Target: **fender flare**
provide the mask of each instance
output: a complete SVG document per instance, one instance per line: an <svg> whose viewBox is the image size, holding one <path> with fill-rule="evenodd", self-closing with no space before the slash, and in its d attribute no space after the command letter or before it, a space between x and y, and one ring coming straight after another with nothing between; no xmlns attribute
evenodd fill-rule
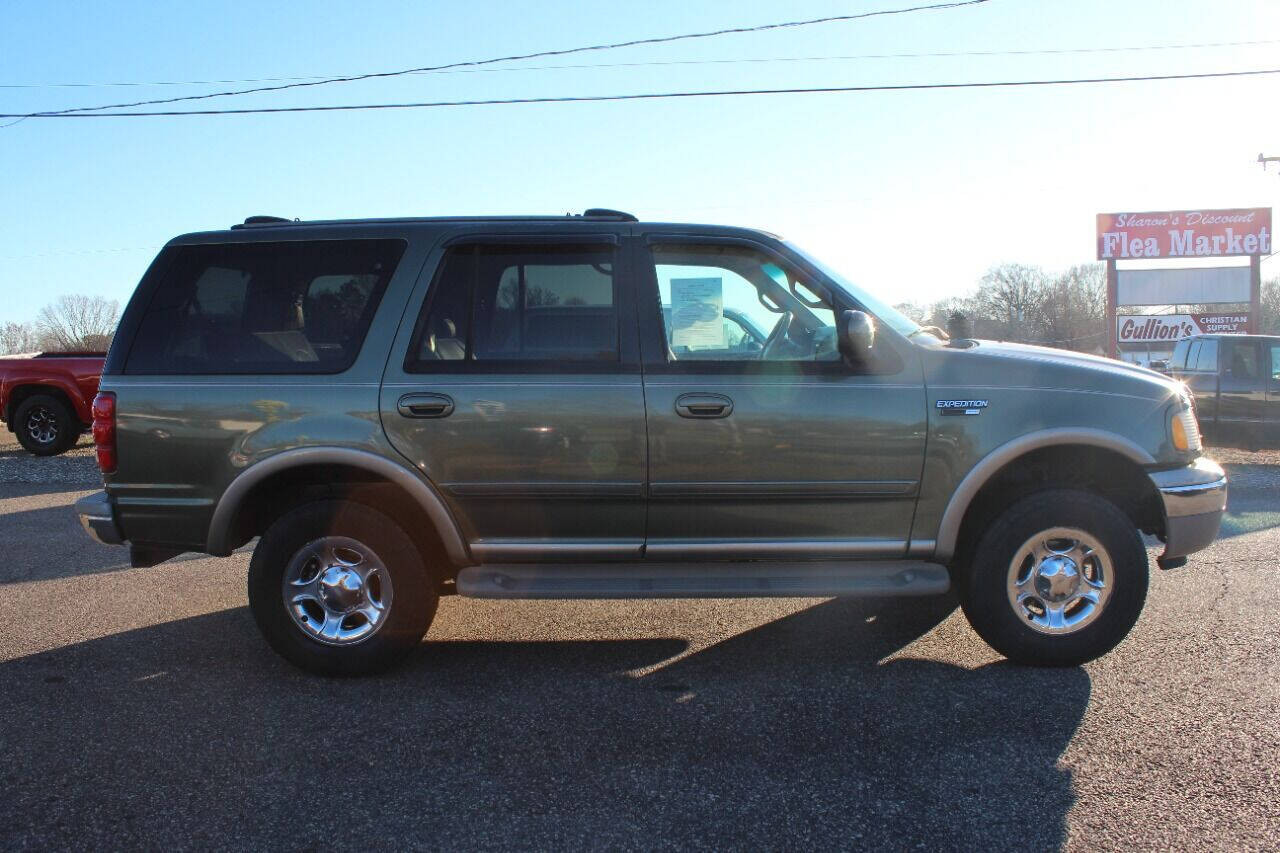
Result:
<svg viewBox="0 0 1280 853"><path fill-rule="evenodd" d="M310 465L344 465L362 469L390 481L404 490L424 511L437 532L449 558L456 565L463 566L472 563L466 543L448 507L429 481L406 467L369 451L344 447L307 447L283 451L254 464L237 476L223 492L216 505L210 523L207 540L207 549L210 554L224 557L232 552L232 525L240 507L255 487L269 477L288 469Z"/></svg>
<svg viewBox="0 0 1280 853"><path fill-rule="evenodd" d="M935 549L934 559L946 562L953 557L963 519L973 499L991 477L1013 460L1029 452L1046 447L1065 445L1085 445L1117 452L1139 465L1145 466L1157 462L1150 453L1132 441L1116 434L1092 428L1053 428L1023 435L995 448L972 467L954 491L946 507L939 526Z"/></svg>
<svg viewBox="0 0 1280 853"><path fill-rule="evenodd" d="M6 422L16 408L12 401L13 393L18 390L28 388L45 389L45 393L52 390L61 393L66 399L71 408L73 416L81 423L85 422L81 408L84 402L81 390L72 383L61 377L30 375L20 375L5 380L2 392L5 408L4 414ZM32 393L42 393L38 390Z"/></svg>

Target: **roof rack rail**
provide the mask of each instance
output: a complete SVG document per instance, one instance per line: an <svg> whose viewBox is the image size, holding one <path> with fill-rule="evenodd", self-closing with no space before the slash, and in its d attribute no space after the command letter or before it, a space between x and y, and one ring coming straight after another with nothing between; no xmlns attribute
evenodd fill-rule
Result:
<svg viewBox="0 0 1280 853"><path fill-rule="evenodd" d="M263 225L268 225L293 222L298 220L292 220L282 217L267 215L254 215L246 218L242 224L237 224L232 226L233 229L239 229L245 227Z"/></svg>
<svg viewBox="0 0 1280 853"><path fill-rule="evenodd" d="M637 217L632 214L612 209L604 208L592 208L587 210L582 214L582 218L603 219L630 222L638 222Z"/></svg>

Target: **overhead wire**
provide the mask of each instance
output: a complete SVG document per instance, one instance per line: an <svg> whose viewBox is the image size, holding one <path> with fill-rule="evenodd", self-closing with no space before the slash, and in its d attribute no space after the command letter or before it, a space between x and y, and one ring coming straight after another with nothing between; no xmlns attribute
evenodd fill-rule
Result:
<svg viewBox="0 0 1280 853"><path fill-rule="evenodd" d="M165 110L113 112L0 113L0 118L65 119L122 118L270 114L432 108L532 104L602 102L768 95L883 92L996 88L1017 88L1202 79L1234 78L1280 74L1280 69L1157 75L1057 79L815 87L802 87L600 95L562 96L444 101L215 109L197 110Z"/></svg>
<svg viewBox="0 0 1280 853"><path fill-rule="evenodd" d="M851 54L784 57L741 57L717 59L657 60L642 61L501 67L483 67L412 71L411 74L517 73L554 70L592 70L620 68L786 63L905 59L1062 55L1186 50L1280 45L1280 39L1247 41L1064 48ZM322 75L170 81L56 82L0 83L0 89L84 88L141 87L248 84L324 80L341 75Z"/></svg>
<svg viewBox="0 0 1280 853"><path fill-rule="evenodd" d="M375 72L243 89L106 105L78 107L46 112L50 114L89 112L168 104L186 101L236 96L373 79L389 78L417 73L432 72L532 59L710 38L722 36L788 29L927 11L935 11L980 5L990 0L953 0L947 2L767 24L725 28L711 31L638 39L466 61L383 72Z"/></svg>

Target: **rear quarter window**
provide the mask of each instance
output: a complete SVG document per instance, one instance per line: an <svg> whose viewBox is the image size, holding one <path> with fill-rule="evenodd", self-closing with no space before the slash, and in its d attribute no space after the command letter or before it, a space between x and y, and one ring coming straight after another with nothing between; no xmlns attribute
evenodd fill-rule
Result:
<svg viewBox="0 0 1280 853"><path fill-rule="evenodd" d="M180 246L162 281L156 287L139 324L124 369L127 374L247 374L337 373L348 369L355 360L379 302L406 246L403 240L326 240Z"/></svg>

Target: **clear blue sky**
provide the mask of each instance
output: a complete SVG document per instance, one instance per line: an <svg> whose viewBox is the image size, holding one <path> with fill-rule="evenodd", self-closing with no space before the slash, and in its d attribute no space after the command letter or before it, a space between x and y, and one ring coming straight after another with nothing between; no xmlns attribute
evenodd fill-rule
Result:
<svg viewBox="0 0 1280 853"><path fill-rule="evenodd" d="M891 301L928 301L969 291L987 266L1009 260L1059 268L1093 258L1093 214L1099 211L1196 207L1280 206L1280 168L1262 173L1257 153L1280 154L1280 77L1015 90L815 95L240 117L28 121L0 130L0 320L31 320L41 305L62 293L85 292L126 300L158 246L179 232L224 227L258 212L306 218L580 211L589 206L618 207L645 218L721 222L761 227L794 239ZM13 88L14 84L137 82L327 75L391 69L610 41L912 5L912 0L795 0L791 2L650 2L274 3L258 2L0 4L0 112L51 109L211 90L216 87ZM1120 47L1280 39L1280 3L1257 0L1057 0L993 0L984 6L521 63L535 66L633 62ZM422 75L223 100L222 105L278 105L1172 73L1280 67L1280 44L1227 48L1014 56L909 58L527 70ZM1270 260L1263 275L1280 275L1280 261Z"/></svg>

